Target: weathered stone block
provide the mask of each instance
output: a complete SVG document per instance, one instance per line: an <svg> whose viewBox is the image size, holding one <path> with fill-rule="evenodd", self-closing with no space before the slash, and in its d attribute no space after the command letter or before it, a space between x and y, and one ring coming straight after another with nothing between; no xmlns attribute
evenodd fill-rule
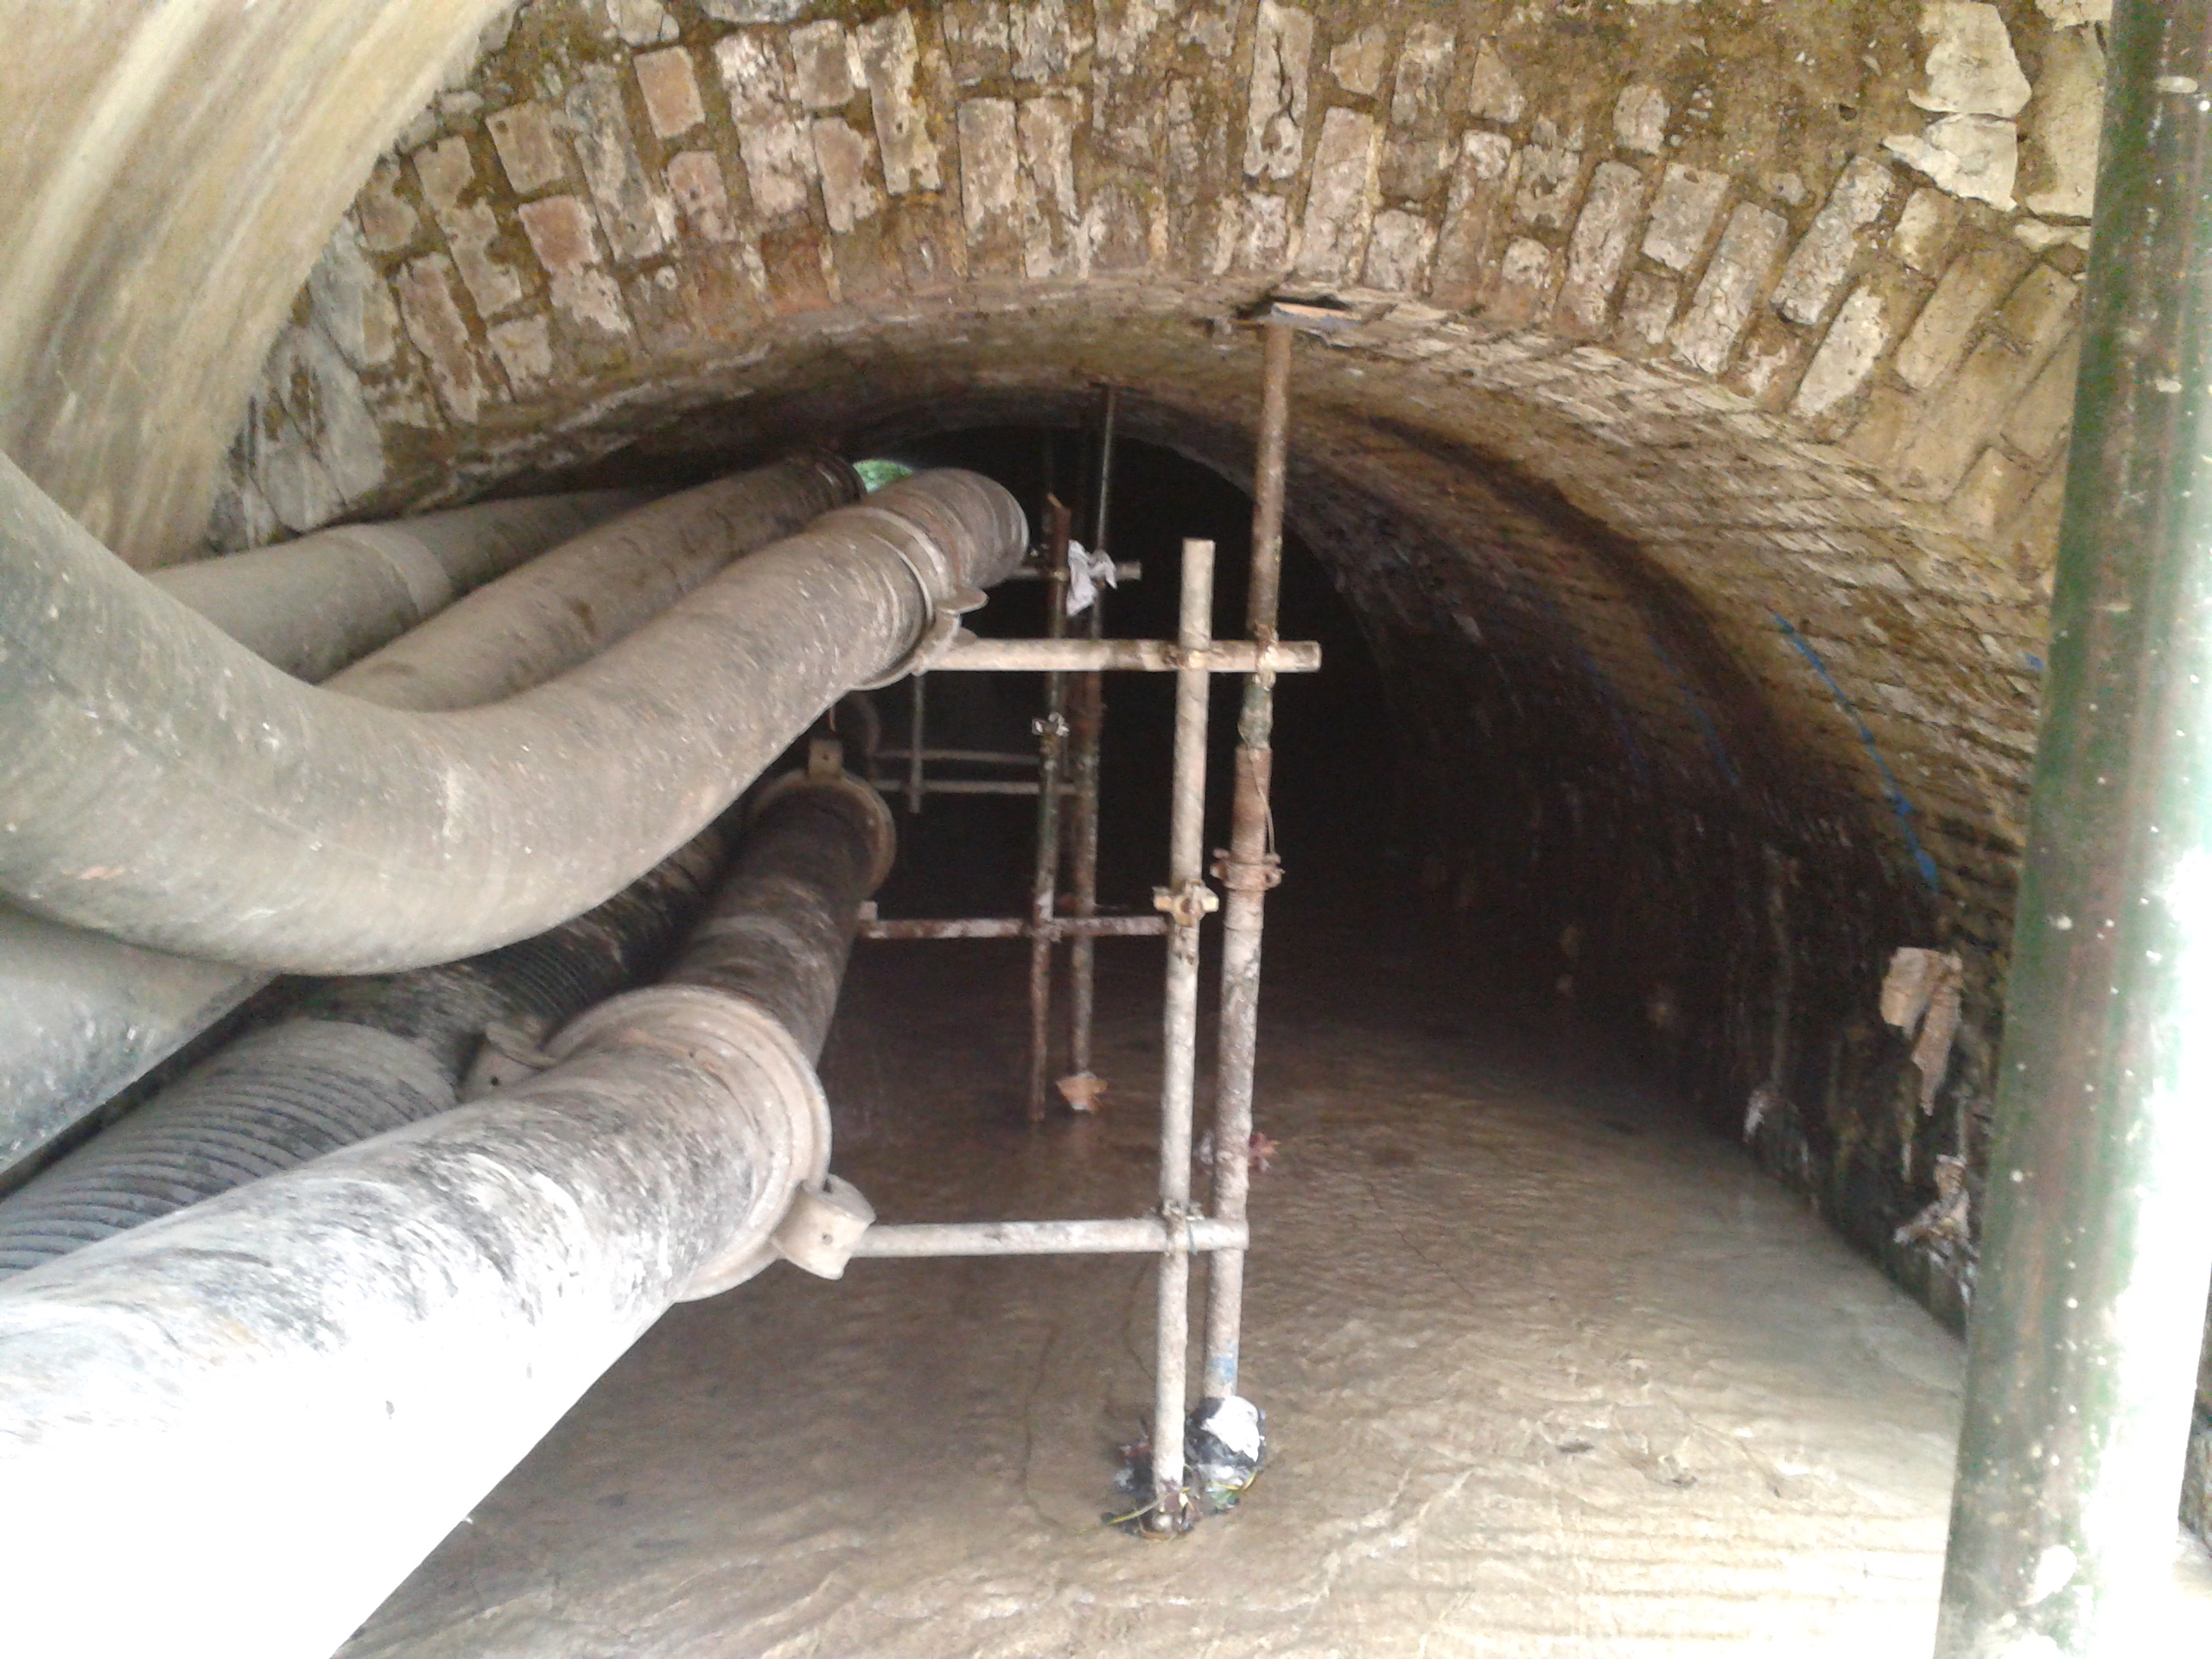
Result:
<svg viewBox="0 0 2212 1659"><path fill-rule="evenodd" d="M2026 501L2037 483L2035 474L1994 446L1983 449L1969 466L1963 480L1948 504L1955 517L1964 525L1983 534L1992 533L2012 517Z"/></svg>
<svg viewBox="0 0 2212 1659"><path fill-rule="evenodd" d="M1077 49L1077 32L1070 17L1066 0L1031 0L1008 6L1009 42L1014 60L1013 73L1017 79L1050 86L1065 79Z"/></svg>
<svg viewBox="0 0 2212 1659"><path fill-rule="evenodd" d="M1327 111L1313 159L1297 267L1300 274L1324 281L1346 280L1360 269L1379 194L1379 129L1372 118L1340 106Z"/></svg>
<svg viewBox="0 0 2212 1659"><path fill-rule="evenodd" d="M1431 198L1444 178L1454 151L1448 136L1393 130L1385 141L1381 176L1382 191L1385 198L1419 202Z"/></svg>
<svg viewBox="0 0 2212 1659"><path fill-rule="evenodd" d="M821 180L825 210L832 232L849 235L860 221L874 217L883 207L884 199L874 181L876 169L874 143L841 118L825 117L811 123L811 138Z"/></svg>
<svg viewBox="0 0 2212 1659"><path fill-rule="evenodd" d="M726 340L746 338L760 322L760 290L736 250L725 245L694 251L681 269L682 293L696 336Z"/></svg>
<svg viewBox="0 0 2212 1659"><path fill-rule="evenodd" d="M673 41L677 36L677 23L658 0L604 0L605 10L617 34L626 44L633 47L646 47Z"/></svg>
<svg viewBox="0 0 2212 1659"><path fill-rule="evenodd" d="M448 213L459 205L461 196L475 175L466 137L454 137L415 153L412 158L425 200L437 214Z"/></svg>
<svg viewBox="0 0 2212 1659"><path fill-rule="evenodd" d="M1041 98L1022 101L1015 120L1021 154L1017 194L1024 274L1034 279L1071 273L1076 268L1076 235L1078 216L1072 160L1073 109L1065 99Z"/></svg>
<svg viewBox="0 0 2212 1659"><path fill-rule="evenodd" d="M791 86L798 100L809 110L841 109L852 100L863 77L842 23L830 18L792 30L788 41L795 71Z"/></svg>
<svg viewBox="0 0 2212 1659"><path fill-rule="evenodd" d="M304 531L327 521L335 511L313 499L325 480L342 505L363 499L383 482L387 467L378 422L367 404L359 375L320 329L296 327L284 330L265 367L265 381L288 417L298 447L291 475L302 487L288 492L266 455L256 472L264 497L289 528Z"/></svg>
<svg viewBox="0 0 2212 1659"><path fill-rule="evenodd" d="M1492 44L1486 41L1479 49L1471 79L1468 102L1470 112L1484 120L1509 125L1520 121L1527 103L1518 81Z"/></svg>
<svg viewBox="0 0 2212 1659"><path fill-rule="evenodd" d="M634 329L639 350L658 355L681 353L696 342L691 311L678 270L672 265L664 264L639 270L620 279L622 305Z"/></svg>
<svg viewBox="0 0 2212 1659"><path fill-rule="evenodd" d="M1827 202L1787 263L1774 299L1781 313L1793 321L1808 325L1819 321L1847 276L1858 252L1860 232L1879 217L1895 186L1891 169L1870 156L1854 157L1839 178Z"/></svg>
<svg viewBox="0 0 2212 1659"><path fill-rule="evenodd" d="M721 22L740 24L771 24L793 22L806 14L813 0L699 0L700 5L709 16Z"/></svg>
<svg viewBox="0 0 2212 1659"><path fill-rule="evenodd" d="M309 275L307 286L315 316L326 334L355 369L366 369L389 364L397 346L398 316L391 292L364 254L361 232L351 216L341 220Z"/></svg>
<svg viewBox="0 0 2212 1659"><path fill-rule="evenodd" d="M887 191L894 196L940 188L939 148L931 135L928 120L915 89L920 52L911 12L904 9L861 26L855 32L855 45L870 94Z"/></svg>
<svg viewBox="0 0 2212 1659"><path fill-rule="evenodd" d="M1394 79L1389 118L1394 126L1410 127L1439 124L1444 119L1443 99L1452 75L1456 50L1455 36L1449 28L1437 22L1417 21L1409 27L1399 54Z"/></svg>
<svg viewBox="0 0 2212 1659"><path fill-rule="evenodd" d="M2017 250L1997 243L1981 243L1965 252L1947 270L1899 350L1894 368L1909 385L1924 391L1941 380L1962 358L1972 334L2017 276L2026 256Z"/></svg>
<svg viewBox="0 0 2212 1659"><path fill-rule="evenodd" d="M378 162L364 187L356 208L365 245L370 251L386 254L400 251L413 244L420 221L416 211L399 194L400 171L396 162L387 160Z"/></svg>
<svg viewBox="0 0 2212 1659"><path fill-rule="evenodd" d="M834 302L824 268L823 250L811 227L799 225L763 232L760 246L772 307L777 313L788 315L829 308Z"/></svg>
<svg viewBox="0 0 2212 1659"><path fill-rule="evenodd" d="M1376 216L1360 282L1366 287L1389 291L1420 292L1427 286L1437 238L1437 230L1427 220L1398 209L1389 209Z"/></svg>
<svg viewBox="0 0 2212 1659"><path fill-rule="evenodd" d="M938 197L917 195L894 205L893 220L906 289L916 294L928 293L956 283L968 274L965 242L952 211Z"/></svg>
<svg viewBox="0 0 2212 1659"><path fill-rule="evenodd" d="M2069 431L2074 406L2080 343L2078 335L2072 335L2054 352L2024 395L2013 406L2002 429L2002 437L2022 454L2034 461L2046 456Z"/></svg>
<svg viewBox="0 0 2212 1659"><path fill-rule="evenodd" d="M727 188L719 156L709 151L684 151L671 157L666 170L669 185L683 218L696 236L709 243L720 244L732 241L735 232L730 213Z"/></svg>
<svg viewBox="0 0 2212 1659"><path fill-rule="evenodd" d="M1779 215L1743 202L1732 212L1719 245L1675 334L1675 356L1708 375L1721 372L1761 294L1764 291L1787 242L1789 224Z"/></svg>
<svg viewBox="0 0 2212 1659"><path fill-rule="evenodd" d="M1277 180L1294 178L1303 161L1303 131L1307 103L1313 28L1312 15L1300 9L1261 0L1255 32L1243 168L1246 176Z"/></svg>
<svg viewBox="0 0 2212 1659"><path fill-rule="evenodd" d="M1522 152L1516 204L1516 214L1524 224L1539 228L1563 229L1571 222L1580 179L1583 158L1581 152L1561 146L1531 144Z"/></svg>
<svg viewBox="0 0 2212 1659"><path fill-rule="evenodd" d="M1084 274L1106 275L1141 270L1167 264L1168 232L1166 217L1156 193L1143 182L1108 180L1095 186L1077 232L1076 264Z"/></svg>
<svg viewBox="0 0 2212 1659"><path fill-rule="evenodd" d="M569 151L555 130L550 113L541 103L528 102L492 114L486 122L511 188L518 195L528 195L568 181L572 177Z"/></svg>
<svg viewBox="0 0 2212 1659"><path fill-rule="evenodd" d="M1890 343L1893 331L1891 306L1875 283L1862 283L1844 302L1798 388L1791 412L1806 420L1820 420L1859 391Z"/></svg>
<svg viewBox="0 0 2212 1659"><path fill-rule="evenodd" d="M1688 270L1701 255L1712 226L1732 184L1728 175L1671 163L1663 170L1641 251L1648 257L1679 273Z"/></svg>
<svg viewBox="0 0 2212 1659"><path fill-rule="evenodd" d="M939 23L945 42L950 71L957 86L971 86L991 78L1011 74L1012 59L1004 0L944 0L938 9Z"/></svg>
<svg viewBox="0 0 2212 1659"><path fill-rule="evenodd" d="M1772 312L1755 310L1724 383L1763 410L1777 413L1785 409L1815 346L1802 331L1793 328Z"/></svg>
<svg viewBox="0 0 2212 1659"><path fill-rule="evenodd" d="M1977 115L1948 115L1929 124L1921 135L1896 135L1884 139L1884 149L1933 181L1937 186L1963 198L1983 201L2006 212L2012 210L2018 166L2018 137L2016 125L2007 119Z"/></svg>
<svg viewBox="0 0 2212 1659"><path fill-rule="evenodd" d="M576 152L614 257L624 262L658 257L673 244L676 232L674 205L654 187L633 145L616 71L611 65L588 65L581 68L565 104L575 136Z"/></svg>
<svg viewBox="0 0 2212 1659"><path fill-rule="evenodd" d="M597 264L601 259L592 216L588 206L574 196L559 196L523 205L518 212L534 252L550 276L557 277Z"/></svg>
<svg viewBox="0 0 2212 1659"><path fill-rule="evenodd" d="M1379 22L1364 28L1332 49L1326 62L1331 74L1345 91L1362 97L1371 97L1379 90L1389 62L1389 33Z"/></svg>
<svg viewBox="0 0 2212 1659"><path fill-rule="evenodd" d="M1624 148L1642 154L1656 156L1662 152L1669 110L1666 97L1656 87L1636 84L1624 90L1616 102L1613 120L1616 142Z"/></svg>
<svg viewBox="0 0 2212 1659"><path fill-rule="evenodd" d="M1949 385L1936 397L1925 401L1911 435L1899 452L1895 463L1901 479L1910 486L1948 498L1958 486L1968 465L1997 430L2035 366L2000 338L1991 334L1974 347Z"/></svg>
<svg viewBox="0 0 2212 1659"><path fill-rule="evenodd" d="M1292 261L1294 235L1287 199L1255 189L1245 193L1237 204L1235 219L1225 225L1230 238L1230 264L1238 270L1254 272L1275 272L1286 270Z"/></svg>
<svg viewBox="0 0 2212 1659"><path fill-rule="evenodd" d="M451 419L468 424L477 419L488 393L468 331L453 291L453 265L441 255L416 258L403 268L395 281L399 309L409 338L426 359L440 402Z"/></svg>
<svg viewBox="0 0 2212 1659"><path fill-rule="evenodd" d="M788 79L771 42L764 37L734 34L715 43L716 62L728 95L754 213L761 219L772 219L804 212L809 204L814 166L811 143L789 99Z"/></svg>
<svg viewBox="0 0 2212 1659"><path fill-rule="evenodd" d="M1995 316L1996 325L2024 356L2036 362L2071 325L2082 288L2078 281L2047 264L2037 264L2020 280Z"/></svg>
<svg viewBox="0 0 2212 1659"><path fill-rule="evenodd" d="M1019 194L1019 160L1015 105L1010 99L976 99L961 102L957 124L963 220L973 261L1012 269L1018 250L1011 224Z"/></svg>
<svg viewBox="0 0 2212 1659"><path fill-rule="evenodd" d="M2033 213L2051 217L2087 219L2092 211L2104 95L2105 69L2103 53L2088 29L2057 34L2045 45L2030 128L2031 152L2040 176L2040 187L2025 196L2024 206Z"/></svg>
<svg viewBox="0 0 2212 1659"><path fill-rule="evenodd" d="M1550 301L1554 258L1551 250L1540 241L1525 238L1515 239L1505 249L1486 309L1497 320L1518 324L1532 321Z"/></svg>
<svg viewBox="0 0 2212 1659"><path fill-rule="evenodd" d="M1634 272L1630 275L1624 294L1621 308L1621 326L1624 334L1649 347L1663 344L1673 326L1679 302L1679 284L1672 279L1649 272Z"/></svg>
<svg viewBox="0 0 2212 1659"><path fill-rule="evenodd" d="M1593 174L1589 192L1569 244L1566 279L1557 302L1557 315L1577 328L1597 333L1608 324L1611 301L1633 248L1648 187L1640 171L1621 162L1601 162Z"/></svg>
<svg viewBox="0 0 2212 1659"><path fill-rule="evenodd" d="M651 127L658 137L670 140L701 124L706 118L689 50L679 47L639 54L632 62Z"/></svg>
<svg viewBox="0 0 2212 1659"><path fill-rule="evenodd" d="M1460 154L1452 175L1434 261L1431 295L1439 303L1455 309L1475 304L1485 283L1493 246L1500 232L1503 206L1512 199L1519 162L1510 141L1501 135L1471 131L1462 136Z"/></svg>
<svg viewBox="0 0 2212 1659"><path fill-rule="evenodd" d="M544 386L552 378L554 361L548 323L543 316L528 316L495 324L487 331L490 343L511 387L518 394L531 394Z"/></svg>
<svg viewBox="0 0 2212 1659"><path fill-rule="evenodd" d="M1929 0L1921 11L1921 29L1930 46L1925 62L1927 85L1910 95L1916 105L1932 111L2007 118L2016 116L2030 100L2031 87L2017 60L2006 27L1996 6L1976 0Z"/></svg>
<svg viewBox="0 0 2212 1659"><path fill-rule="evenodd" d="M1936 190L1924 188L1916 190L1903 210L1891 243L1891 250L1906 266L1931 276L1941 270L1954 232L1962 211L1957 200Z"/></svg>

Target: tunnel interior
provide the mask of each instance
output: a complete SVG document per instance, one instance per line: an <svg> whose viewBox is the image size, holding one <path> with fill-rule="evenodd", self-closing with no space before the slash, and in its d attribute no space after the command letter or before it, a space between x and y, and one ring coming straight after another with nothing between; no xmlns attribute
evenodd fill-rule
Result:
<svg viewBox="0 0 2212 1659"><path fill-rule="evenodd" d="M0 406L0 445L69 534L156 578L462 510L601 498L643 513L779 466L844 488L843 461L1003 486L1038 538L1052 497L1086 544L1108 482L1107 552L1144 570L1105 599L1109 638L1172 639L1185 539L1214 544L1216 634L1244 635L1269 307L1300 307L1291 355L1281 636L1319 643L1324 667L1278 683L1262 1008L1251 1343L1282 1463L1204 1559L1133 1569L1097 1514L1146 1421L1145 1285L1136 1262L856 1262L842 1287L785 1272L666 1313L355 1637L348 1654L699 1650L946 1652L1345 1650L1597 1639L1660 1652L1712 1629L1802 1652L1904 1650L1933 1617L1963 1333L1974 1311L2083 312L2108 9L2071 0L1490 3L801 0L300 0L256 14L36 20L54 63L122 66L22 89L35 130L0 148L0 360L25 390ZM834 1160L893 1223L1148 1214L1162 996L1156 941L1100 944L1107 1110L1021 1122L1023 945L861 940L818 1062ZM530 1094L563 1021L488 1027L493 958L526 979L604 922L569 908L564 928L463 960L215 982L171 1041L134 1019L113 1098L78 1103L0 1169L0 1269L45 1272L9 1243L10 1208L235 1051L408 997L405 1038ZM1018 795L902 798L897 764L875 763L899 853L874 900L882 918L1017 917L1029 901L1035 802ZM1145 918L1166 875L1175 675L1108 677L1099 893L1105 915ZM1031 748L1039 677L902 670L817 702L849 767L905 742L920 685L933 746ZM720 582L666 555L665 592L544 676L429 709L423 747L652 654ZM639 856L653 915L610 950L637 984L685 962L694 874ZM803 582L735 652L683 658L706 679L849 644ZM678 781L632 787L721 803L653 856L742 859L756 780ZM1230 844L1240 677L1211 685L1205 857ZM28 1006L68 912L0 910L0 961ZM2187 1431L2184 1525L2212 1527L2212 1343ZM1007 579L963 623L988 640L1044 633L1045 584ZM1211 1109L1220 925L1206 924L1200 1104ZM208 959L130 932L124 981ZM518 819L518 883L564 855ZM628 549L588 531L594 579L620 588ZM107 170L59 168L55 144L81 128ZM728 568L812 533L798 510ZM853 826L830 811L813 859L835 865ZM811 705L773 767L807 768ZM951 614L902 544L932 627Z"/></svg>

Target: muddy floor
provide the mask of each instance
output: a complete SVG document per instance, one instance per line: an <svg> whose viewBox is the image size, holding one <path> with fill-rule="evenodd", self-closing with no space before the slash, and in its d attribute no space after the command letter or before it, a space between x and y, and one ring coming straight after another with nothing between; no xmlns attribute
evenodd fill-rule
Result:
<svg viewBox="0 0 2212 1659"><path fill-rule="evenodd" d="M1272 935L1261 1095L1275 1154L1255 1187L1246 1389L1269 1413L1270 1463L1242 1509L1175 1542L1142 1542L1103 1527L1118 1444L1142 1433L1149 1402L1150 1265L1133 1258L858 1263L836 1285L785 1269L665 1317L344 1649L344 1657L1037 1659L1040 1656L1402 1656L1916 1655L1929 1644L1958 1404L1959 1345L1739 1154L1606 1065L1573 1028L1484 1018L1460 982L1414 945L1364 944L1348 925L1293 910ZM1103 950L1106 1113L1030 1129L1018 1121L1022 954L1001 944L863 945L823 1069L837 1116L837 1165L891 1221L1138 1214L1153 1186L1158 949L1130 941Z"/></svg>

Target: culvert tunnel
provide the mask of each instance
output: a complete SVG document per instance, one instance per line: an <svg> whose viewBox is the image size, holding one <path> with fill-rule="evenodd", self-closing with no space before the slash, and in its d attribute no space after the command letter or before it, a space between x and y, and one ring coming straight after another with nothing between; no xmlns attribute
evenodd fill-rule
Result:
<svg viewBox="0 0 2212 1659"><path fill-rule="evenodd" d="M2016 937L2040 721L2068 670L2062 518L2085 615L2189 614L2174 588L2097 589L2100 515L2135 537L2196 402L2195 267L2158 237L2201 211L2202 9L2056 0L1997 3L811 4L806 0L293 0L12 9L0 195L8 675L0 1282L9 1619L26 1652L418 1653L1669 1652L2194 1653L2205 1645L2212 1373L2196 1371L2208 1243L2188 1217L2126 1234L2148 1265L2090 1311L2155 1338L2069 1324L2057 1252L1990 1315L1992 1208L2079 1230L2156 1195L2147 1164L2073 1210L2107 1126L2184 1177L2200 1149L2168 1121L2009 1108L2001 1058L2065 1059L2063 1008L2019 995L2070 916ZM909 789L916 665L929 665L925 746L996 755L1035 746L1042 677L954 673L938 651L1047 632L1050 498L1131 575L1105 599L1109 637L1173 641L1190 541L1215 548L1214 632L1243 639L1272 315L1291 334L1281 629L1323 663L1275 684L1272 807L1243 1357L1268 1430L1265 1478L1185 1537L1146 1548L1144 1468L1160 1452L1153 1277L1182 1222L1157 1187L1164 1064L1160 940L1098 939L1093 1092L1025 1116L1025 941L873 937L897 919L1027 913L1039 796ZM1110 673L1101 758L1099 912L1141 920L1170 880L1177 673ZM899 1227L1121 1217L1135 1254L855 1262L821 1283L792 1217L843 1226L834 1172ZM1211 676L1201 865L1231 843L1241 676ZM1198 1130L1213 1110L1222 919L1168 912L1198 938ZM2008 1114L2059 1127L2050 1165L1995 1152ZM2037 1410L2094 1420L2028 1455ZM944 759L938 785L1038 778Z"/></svg>

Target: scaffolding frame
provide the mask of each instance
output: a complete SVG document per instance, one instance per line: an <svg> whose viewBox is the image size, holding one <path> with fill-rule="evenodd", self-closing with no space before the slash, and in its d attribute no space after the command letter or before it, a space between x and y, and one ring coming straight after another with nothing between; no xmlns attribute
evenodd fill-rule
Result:
<svg viewBox="0 0 2212 1659"><path fill-rule="evenodd" d="M1157 1209L1149 1216L1088 1220L871 1225L860 1237L858 1258L1132 1252L1158 1254L1151 1501L1141 1523L1155 1534L1187 1532L1199 1514L1185 1484L1192 1257L1210 1256L1203 1397L1224 1401L1237 1394L1249 1166L1263 893L1281 879L1268 819L1273 690L1276 675L1319 671L1319 644L1278 640L1277 624L1292 313L1279 303L1262 311L1265 372L1245 641L1213 639L1215 544L1196 537L1183 542L1177 636L1173 641L1105 639L1100 595L1090 608L1085 639L1068 637L1065 606L1071 513L1048 490L1040 575L1047 585L1047 636L1005 641L960 635L932 665L934 671L1042 672L1047 677L1033 780L982 780L1038 796L1038 829L1028 912L1016 918L885 918L864 906L859 937L880 941L1025 938L1030 942L1030 1056L1025 1105L1031 1122L1042 1122L1050 1053L1053 950L1064 939L1071 944L1075 1077L1089 1078L1095 1003L1095 941L1103 937L1164 937L1166 944ZM1103 675L1116 671L1174 673L1176 687L1167 880L1154 891L1154 916L1097 915L1098 758L1104 710ZM1202 923L1224 903L1206 880L1204 844L1210 681L1216 673L1244 675L1230 844L1211 868L1227 890L1211 1205L1193 1205L1192 1163ZM906 750L880 757L903 760L910 812L930 793L954 792L925 775L930 758L1010 767L1031 760L990 751L930 750L918 677ZM1065 799L1074 802L1072 916L1057 913ZM1093 537L1105 541L1115 406L1108 392ZM1078 675L1071 721L1066 675Z"/></svg>

